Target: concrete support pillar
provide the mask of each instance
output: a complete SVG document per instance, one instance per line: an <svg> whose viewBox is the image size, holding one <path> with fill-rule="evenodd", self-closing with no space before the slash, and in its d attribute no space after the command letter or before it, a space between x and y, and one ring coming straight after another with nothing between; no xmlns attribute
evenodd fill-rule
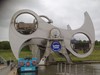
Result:
<svg viewBox="0 0 100 75"><path fill-rule="evenodd" d="M29 46L29 47L32 52L32 57L38 58L39 61L40 59L40 51L37 45L32 45L34 44L30 45Z"/></svg>

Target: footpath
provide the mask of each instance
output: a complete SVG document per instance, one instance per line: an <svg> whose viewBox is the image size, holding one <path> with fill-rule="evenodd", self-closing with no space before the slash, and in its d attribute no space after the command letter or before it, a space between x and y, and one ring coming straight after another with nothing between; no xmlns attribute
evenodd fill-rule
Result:
<svg viewBox="0 0 100 75"><path fill-rule="evenodd" d="M13 68L8 74L9 75L17 75L17 68Z"/></svg>

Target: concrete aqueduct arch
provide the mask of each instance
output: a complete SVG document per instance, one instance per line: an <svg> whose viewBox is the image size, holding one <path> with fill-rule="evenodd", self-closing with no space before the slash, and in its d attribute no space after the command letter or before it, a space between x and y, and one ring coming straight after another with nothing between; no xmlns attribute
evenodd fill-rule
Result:
<svg viewBox="0 0 100 75"><path fill-rule="evenodd" d="M59 30L61 34L65 44L65 48L75 56L81 58L83 58L89 56L92 52L94 47L95 37L95 33L94 29L93 24L90 17L86 11L84 14L84 18L85 16L84 23L80 28L79 28L75 30L72 30L69 25L66 31L66 29L61 29L56 27L51 24L46 22L34 12L30 10L26 9L22 10L20 10L14 14L11 20L11 22L9 30L9 38L11 46L13 53L18 60L19 56L19 53L23 46L30 44L44 45L41 43L43 40L44 39L48 40L49 39L50 31L54 28L60 29ZM20 33L15 29L16 19L19 15L23 14L26 13L30 14L35 17L38 25L36 30L32 33L27 35L24 35ZM71 39L75 33L76 35L77 33L81 33L87 36L91 42L91 47L89 51L87 53L83 54L79 54L74 51L71 47L70 45ZM26 42L27 40L31 39L33 40ZM40 40L37 40L38 39Z"/></svg>

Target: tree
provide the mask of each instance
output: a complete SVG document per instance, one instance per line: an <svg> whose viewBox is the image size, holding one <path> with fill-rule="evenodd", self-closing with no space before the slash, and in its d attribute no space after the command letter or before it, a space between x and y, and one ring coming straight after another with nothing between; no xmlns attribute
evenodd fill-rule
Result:
<svg viewBox="0 0 100 75"><path fill-rule="evenodd" d="M95 45L100 45L100 41L96 40L95 43Z"/></svg>
<svg viewBox="0 0 100 75"><path fill-rule="evenodd" d="M9 41L4 41L0 42L0 49L6 50L11 49Z"/></svg>

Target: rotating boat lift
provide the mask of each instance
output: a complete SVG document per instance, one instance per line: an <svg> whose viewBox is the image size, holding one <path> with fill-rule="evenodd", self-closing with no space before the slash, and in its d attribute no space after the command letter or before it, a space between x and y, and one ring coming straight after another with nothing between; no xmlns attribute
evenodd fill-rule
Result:
<svg viewBox="0 0 100 75"><path fill-rule="evenodd" d="M45 16L39 16L33 11L26 9L23 10L20 10L14 14L11 20L11 22L9 30L9 37L10 43L13 53L17 59L19 58L19 54L21 49L25 46L27 45L34 44L41 46L44 46L45 44L45 51L43 56L41 60L40 59L40 64L45 64L47 58L50 54L54 52L58 52L64 55L68 63L72 63L72 62L69 56L68 52L72 53L73 55L77 57L82 58L89 56L92 52L94 47L95 39L95 33L94 29L93 24L90 17L86 11L84 14L84 18L85 16L84 23L79 29L73 30L71 28L68 24L67 28L68 26L67 30L65 29L61 29L56 27L52 25L52 20ZM79 54L75 52L71 46L71 38L76 34L78 33L81 33L85 35L89 38L89 40L91 43L91 47L89 51L84 54ZM29 14L35 17L34 23L32 23L33 27L33 31L28 33L29 34L22 34L22 32L25 32L20 30L16 29L17 25L26 25L25 23L21 23L21 24L16 22L16 18L20 15L25 13ZM42 19L42 17L46 18L49 21L47 22ZM44 45L43 41L46 42ZM35 47L30 47L33 48Z"/></svg>

